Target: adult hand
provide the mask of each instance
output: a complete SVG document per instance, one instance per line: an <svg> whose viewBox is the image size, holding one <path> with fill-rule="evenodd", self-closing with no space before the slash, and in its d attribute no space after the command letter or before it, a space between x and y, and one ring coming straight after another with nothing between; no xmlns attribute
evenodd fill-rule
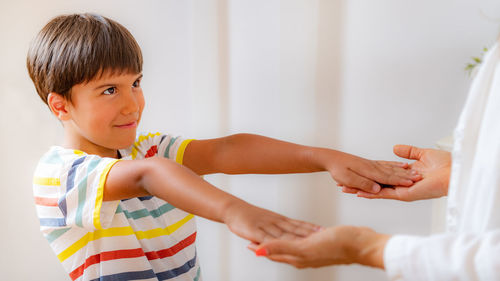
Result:
<svg viewBox="0 0 500 281"><path fill-rule="evenodd" d="M422 175L423 179L417 182L410 187L398 186L382 188L378 193L374 194L365 192L361 190L349 187L343 187L343 191L347 193L354 193L361 197L372 199L377 198L392 199L404 201L414 201L418 200L436 198L447 195L451 165L451 153L442 150L430 149L424 149L407 145L396 145L394 148L394 153L403 158L416 160L414 163L410 164L410 168L417 171Z"/></svg>
<svg viewBox="0 0 500 281"><path fill-rule="evenodd" d="M257 207L242 201L235 201L226 208L224 218L224 222L232 232L239 236L252 242L259 244L272 239L283 239L288 240L306 237L320 229L320 227L310 223L289 218L262 208Z"/></svg>
<svg viewBox="0 0 500 281"><path fill-rule="evenodd" d="M390 235L380 234L368 228L363 227L345 226L337 226L323 229L305 238L296 240L273 240L264 243L258 246L254 245L248 248L255 251L257 256L265 256L271 260L290 264L298 268L315 267L320 267L330 265L346 264L357 263L369 266L383 268L383 252Z"/></svg>

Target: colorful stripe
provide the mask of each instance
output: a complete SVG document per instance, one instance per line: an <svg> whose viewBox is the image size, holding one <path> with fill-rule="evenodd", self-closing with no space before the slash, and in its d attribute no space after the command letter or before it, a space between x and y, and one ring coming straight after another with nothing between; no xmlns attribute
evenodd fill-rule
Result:
<svg viewBox="0 0 500 281"><path fill-rule="evenodd" d="M84 247L89 243L96 240L106 237L122 236L126 236L134 234L139 239L149 239L164 235L170 235L195 216L190 214L179 221L165 228L161 228L144 231L138 231L134 232L133 228L129 226L125 227L119 227L103 229L99 229L93 232L89 232L77 241L63 251L57 255L58 259L62 262Z"/></svg>
<svg viewBox="0 0 500 281"><path fill-rule="evenodd" d="M201 269L199 266L195 277L193 280L194 281L198 281L201 275Z"/></svg>
<svg viewBox="0 0 500 281"><path fill-rule="evenodd" d="M100 218L100 214L103 198L104 187L106 180L108 174L113 165L119 161L121 161L119 159L115 159L108 163L101 174L99 181L99 185L98 185L96 197L95 206L93 217L94 227L97 229L102 229Z"/></svg>
<svg viewBox="0 0 500 281"><path fill-rule="evenodd" d="M125 227L119 227L103 229L97 230L93 232L89 232L82 237L63 251L57 255L57 256L61 263L70 257L79 250L84 247L89 243L96 240L100 239L104 237L124 236L133 235L135 231L129 226Z"/></svg>
<svg viewBox="0 0 500 281"><path fill-rule="evenodd" d="M38 197L34 197L36 206L37 205L44 206L56 207L58 204L58 198L54 198Z"/></svg>
<svg viewBox="0 0 500 281"><path fill-rule="evenodd" d="M58 229L52 231L45 236L46 239L48 240L49 244L51 243L61 236L69 230L70 230L69 226L68 228Z"/></svg>
<svg viewBox="0 0 500 281"><path fill-rule="evenodd" d="M148 269L150 270L138 271L130 272L126 272L115 274L103 276L99 277L90 281L108 281L129 280L139 280L155 278L156 276L152 269Z"/></svg>
<svg viewBox="0 0 500 281"><path fill-rule="evenodd" d="M170 158L170 156L169 152L171 148L171 147L179 137L173 137L175 138L171 138L168 145L167 146L164 153L164 157L166 158Z"/></svg>
<svg viewBox="0 0 500 281"><path fill-rule="evenodd" d="M140 257L145 256L145 254L142 248L138 248L134 249L130 249L104 252L91 256L86 259L84 263L71 272L69 274L73 281L74 280L80 277L88 267L101 262L120 259L131 258L136 258Z"/></svg>
<svg viewBox="0 0 500 281"><path fill-rule="evenodd" d="M60 186L60 179L58 178L54 178L38 177L34 177L33 182L33 184L37 185L46 186Z"/></svg>
<svg viewBox="0 0 500 281"><path fill-rule="evenodd" d="M145 253L145 255L148 259L149 260L161 259L172 256L194 243L196 239L196 232L195 232L189 236L173 246L169 248L157 251L153 251Z"/></svg>
<svg viewBox="0 0 500 281"><path fill-rule="evenodd" d="M78 267L69 274L72 279L74 280L80 277L88 267L101 262L129 258L137 258L145 256L149 260L161 259L163 258L172 256L192 244L193 244L196 238L196 233L193 233L192 235L173 246L169 248L161 250L144 253L143 248L130 249L104 252L88 257L83 264Z"/></svg>
<svg viewBox="0 0 500 281"><path fill-rule="evenodd" d="M154 218L156 218L166 213L171 210L175 209L175 207L168 203L166 203L158 208L150 211L146 209L142 209L131 212L130 212L126 210L122 210L126 217L130 219L139 219L144 217L151 216Z"/></svg>
<svg viewBox="0 0 500 281"><path fill-rule="evenodd" d="M166 235L170 235L173 233L194 217L191 213L179 221L171 225L164 228L158 228L145 231L136 231L135 234L138 239L151 239L157 237Z"/></svg>
<svg viewBox="0 0 500 281"><path fill-rule="evenodd" d="M75 178L78 167L84 162L86 157L80 157L74 161L68 173L68 177L66 183L66 191L65 195L60 198L58 204L61 211L66 218L67 215L67 205L66 198L69 192L73 189L74 185Z"/></svg>
<svg viewBox="0 0 500 281"><path fill-rule="evenodd" d="M83 221L82 223L83 215L83 211L85 204L86 200L87 188L87 180L91 172L93 172L100 162L100 158L96 158L91 161L88 165L87 170L87 174L83 180L79 183L78 188L78 204L76 212L75 223L78 226L83 227Z"/></svg>
<svg viewBox="0 0 500 281"><path fill-rule="evenodd" d="M187 139L182 142L177 152L176 158L176 162L182 165L183 163L183 159L185 150L187 146L193 139Z"/></svg>
<svg viewBox="0 0 500 281"><path fill-rule="evenodd" d="M184 265L183 265L177 268L158 273L156 275L159 281L160 280L166 280L174 278L178 276L187 272L196 266L196 260L197 256L196 253L192 260L187 261Z"/></svg>
<svg viewBox="0 0 500 281"><path fill-rule="evenodd" d="M39 220L40 226L47 227L57 227L66 226L66 222L65 218L40 218Z"/></svg>

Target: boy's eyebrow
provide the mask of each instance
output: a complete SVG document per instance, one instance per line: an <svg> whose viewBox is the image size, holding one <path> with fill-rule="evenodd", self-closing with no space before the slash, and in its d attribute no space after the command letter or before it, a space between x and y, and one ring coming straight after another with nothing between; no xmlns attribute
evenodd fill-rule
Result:
<svg viewBox="0 0 500 281"><path fill-rule="evenodd" d="M94 90L97 90L101 88L110 86L114 86L114 83L104 82L106 83L99 84L98 86L94 87ZM143 76L142 72L141 74L138 75L138 77L136 77L134 81L135 81L142 78Z"/></svg>

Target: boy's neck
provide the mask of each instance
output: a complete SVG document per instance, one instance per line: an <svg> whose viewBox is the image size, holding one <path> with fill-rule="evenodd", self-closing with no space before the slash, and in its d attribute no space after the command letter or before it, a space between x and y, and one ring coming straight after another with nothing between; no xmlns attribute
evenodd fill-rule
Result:
<svg viewBox="0 0 500 281"><path fill-rule="evenodd" d="M119 154L117 149L108 148L97 145L88 140L79 139L75 139L73 135L65 132L65 134L62 146L68 149L76 149L84 152L88 154L97 155L103 157L118 158Z"/></svg>

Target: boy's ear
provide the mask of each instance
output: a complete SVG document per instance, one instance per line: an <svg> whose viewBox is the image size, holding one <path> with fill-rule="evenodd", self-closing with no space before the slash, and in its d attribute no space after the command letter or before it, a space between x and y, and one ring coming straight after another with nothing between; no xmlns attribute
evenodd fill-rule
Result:
<svg viewBox="0 0 500 281"><path fill-rule="evenodd" d="M68 109L68 101L61 95L57 93L52 92L48 94L47 102L49 107L52 112L56 117L62 121L65 121L70 119L70 117Z"/></svg>

